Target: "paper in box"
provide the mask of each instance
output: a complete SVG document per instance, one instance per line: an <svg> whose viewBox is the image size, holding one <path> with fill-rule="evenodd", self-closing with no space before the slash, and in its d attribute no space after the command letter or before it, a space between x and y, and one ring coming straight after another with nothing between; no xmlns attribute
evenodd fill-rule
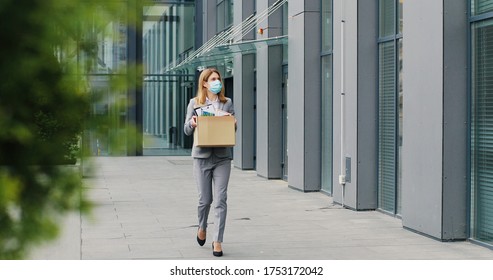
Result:
<svg viewBox="0 0 493 280"><path fill-rule="evenodd" d="M235 145L235 118L232 116L197 116L197 126L194 133L194 145L200 147L231 147Z"/></svg>

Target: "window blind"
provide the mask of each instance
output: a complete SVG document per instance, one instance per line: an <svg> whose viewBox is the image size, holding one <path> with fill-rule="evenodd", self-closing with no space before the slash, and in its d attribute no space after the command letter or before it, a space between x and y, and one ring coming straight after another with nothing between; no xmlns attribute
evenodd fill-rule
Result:
<svg viewBox="0 0 493 280"><path fill-rule="evenodd" d="M378 180L379 202L379 208L393 213L395 209L396 164L396 110L395 79L396 75L395 70L395 46L394 41L379 44L379 136Z"/></svg>
<svg viewBox="0 0 493 280"><path fill-rule="evenodd" d="M473 11L475 15L493 11L493 0L474 0L473 3Z"/></svg>
<svg viewBox="0 0 493 280"><path fill-rule="evenodd" d="M473 25L473 87L471 139L472 159L472 170L473 204L473 233L477 239L487 242L493 241L493 19L486 22L477 23Z"/></svg>

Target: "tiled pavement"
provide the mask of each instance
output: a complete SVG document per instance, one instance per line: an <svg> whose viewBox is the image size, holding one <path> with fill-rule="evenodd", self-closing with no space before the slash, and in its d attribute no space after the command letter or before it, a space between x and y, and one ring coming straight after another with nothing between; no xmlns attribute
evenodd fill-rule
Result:
<svg viewBox="0 0 493 280"><path fill-rule="evenodd" d="M286 182L279 180L267 180L256 175L255 171L243 171L232 167L228 196L228 216L223 246L224 254L222 259L231 260L414 260L468 260L493 259L493 250L466 241L458 242L441 242L412 232L403 228L399 219L374 211L356 212L333 204L330 197L321 193L303 193L288 187ZM192 172L192 159L188 156L160 157L103 157L95 159L94 175L86 179L89 197L96 205L90 216L72 216L66 221L64 233L59 242L35 251L32 259L46 259L123 260L132 259L203 260L212 259L210 229L206 245L200 248L194 239L197 229L196 207L197 192ZM213 216L211 208L210 223Z"/></svg>

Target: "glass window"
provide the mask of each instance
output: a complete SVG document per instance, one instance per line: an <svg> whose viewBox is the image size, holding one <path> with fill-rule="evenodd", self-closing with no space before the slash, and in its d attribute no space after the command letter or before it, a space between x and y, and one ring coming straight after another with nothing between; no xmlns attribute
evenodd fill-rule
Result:
<svg viewBox="0 0 493 280"><path fill-rule="evenodd" d="M390 36L395 34L395 0L379 0L379 36L384 37Z"/></svg>
<svg viewBox="0 0 493 280"><path fill-rule="evenodd" d="M397 144L398 148L397 155L398 168L397 179L397 213L401 213L402 199L401 195L402 193L402 156L403 134L403 84L402 80L403 74L403 42L402 38L397 41L397 50L398 60L397 77L398 81L397 88L398 98L397 102L398 126L398 135Z"/></svg>
<svg viewBox="0 0 493 280"><path fill-rule="evenodd" d="M403 1L405 0L399 0L398 9L398 33L401 34L403 33Z"/></svg>
<svg viewBox="0 0 493 280"><path fill-rule="evenodd" d="M234 1L232 0L217 0L216 14L217 32L220 32L229 27L233 24L233 10Z"/></svg>
<svg viewBox="0 0 493 280"><path fill-rule="evenodd" d="M288 8L289 2L287 2L283 5L282 10L283 15L282 22L282 35L288 35ZM284 44L283 47L283 64L287 64L288 62L288 44Z"/></svg>
<svg viewBox="0 0 493 280"><path fill-rule="evenodd" d="M483 13L492 12L493 10L493 0L471 0L472 8L472 14L474 15L478 15Z"/></svg>
<svg viewBox="0 0 493 280"><path fill-rule="evenodd" d="M396 161L396 141L395 137L396 133L395 90L395 52L394 41L384 43L379 46L379 119L379 172L378 176L379 190L379 208L393 213L395 211Z"/></svg>
<svg viewBox="0 0 493 280"><path fill-rule="evenodd" d="M322 52L324 52L328 51L332 49L332 17L333 19L332 10L332 1L322 1Z"/></svg>
<svg viewBox="0 0 493 280"><path fill-rule="evenodd" d="M143 108L142 114L143 150L143 155L185 155L190 152L186 150L191 146L190 139L184 136L182 123L186 114L185 110L189 100L194 94L193 85L194 75L190 75L184 70L170 73L166 71L172 64L188 56L194 48L194 41L195 25L190 23L194 21L195 11L194 3L173 4L156 3L143 6L143 35L142 47L144 51L143 67L144 73L142 98Z"/></svg>
<svg viewBox="0 0 493 280"><path fill-rule="evenodd" d="M333 0L322 0L322 13L321 17L322 35L321 41L322 57L322 67L321 71L322 79L322 109L322 154L321 177L321 187L323 191L332 194L332 148L333 144L332 137L332 123L333 119L332 115L333 109L332 102L333 96L332 83L333 85L332 66L333 61L332 54L332 43L333 21L332 10Z"/></svg>
<svg viewBox="0 0 493 280"><path fill-rule="evenodd" d="M332 101L333 97L332 82L333 82L332 75L332 55L327 55L322 57L322 129L322 153L321 178L322 190L328 193L332 193L332 130L333 132L332 123Z"/></svg>
<svg viewBox="0 0 493 280"><path fill-rule="evenodd" d="M91 90L92 98L94 102L93 108L91 114L105 118L109 121L110 125L97 124L96 127L92 127L85 140L90 145L89 149L93 155L126 155L127 129L126 91L115 89L115 84L124 83L128 66L127 55L127 51L128 39L127 34L128 28L127 11L126 3L122 3L118 4L120 13L116 18L110 17L106 19L105 25L83 26L82 28L85 32L86 38L91 38L95 39L94 45L90 44L76 52L79 56L88 58L80 60L87 63L81 67L85 72ZM87 46L92 47L87 50Z"/></svg>
<svg viewBox="0 0 493 280"><path fill-rule="evenodd" d="M218 32L219 32L225 29L225 5L224 1L222 2L220 2L217 6L216 13L217 31Z"/></svg>
<svg viewBox="0 0 493 280"><path fill-rule="evenodd" d="M379 0L379 7L379 113L378 144L378 207L383 210L395 214L400 214L401 196L401 171L402 161L401 154L403 139L402 140L403 106L402 75L403 65L402 56L403 46L402 42L403 18L403 0Z"/></svg>
<svg viewBox="0 0 493 280"><path fill-rule="evenodd" d="M288 35L288 8L289 2L287 2L283 5L282 10L282 15L283 13L282 20L282 35Z"/></svg>
<svg viewBox="0 0 493 280"><path fill-rule="evenodd" d="M472 233L472 237L484 242L493 243L493 126L493 97L491 87L493 80L493 19L473 23L472 28L472 80L471 151L471 183L472 215L471 219ZM479 1L482 2L491 2L489 1Z"/></svg>
<svg viewBox="0 0 493 280"><path fill-rule="evenodd" d="M233 4L234 6L234 2L233 0L229 0L225 2L227 2L226 13L226 21L225 23L226 27L231 26L233 23L233 17L234 9Z"/></svg>

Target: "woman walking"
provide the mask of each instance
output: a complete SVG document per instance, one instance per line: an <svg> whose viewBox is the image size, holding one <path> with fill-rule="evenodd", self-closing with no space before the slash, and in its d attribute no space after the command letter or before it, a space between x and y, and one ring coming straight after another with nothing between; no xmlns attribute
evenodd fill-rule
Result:
<svg viewBox="0 0 493 280"><path fill-rule="evenodd" d="M199 200L198 203L198 218L199 226L196 239L199 245L202 246L206 243L206 235L208 215L214 198L214 223L215 227L213 237L212 248L214 256L219 257L223 255L222 246L227 210L227 191L231 169L231 161L232 157L231 148L225 147L198 147L194 144L192 149L193 165L193 172L197 184ZM225 97L222 78L218 70L209 67L201 72L198 82L198 88L196 97L191 99L187 108L187 113L184 125L184 131L186 135L192 135L197 125L197 117L194 113L194 109L206 105L211 105L215 108L229 113L234 116L234 109L233 104L230 98Z"/></svg>

